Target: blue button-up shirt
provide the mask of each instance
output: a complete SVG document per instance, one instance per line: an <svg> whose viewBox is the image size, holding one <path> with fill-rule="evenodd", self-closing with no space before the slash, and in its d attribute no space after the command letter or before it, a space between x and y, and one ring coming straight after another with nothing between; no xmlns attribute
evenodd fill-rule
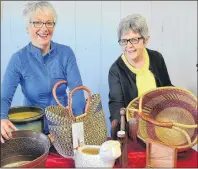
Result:
<svg viewBox="0 0 198 169"><path fill-rule="evenodd" d="M53 105L57 105L52 94L52 90L55 83L61 80L66 80L68 84L63 84L58 87L56 92L58 98L62 105L67 106L68 98L66 92L67 86L70 90L76 87L82 85L82 81L76 61L75 55L70 47L56 43L51 40L51 47L49 52L44 56L42 56L41 50L34 46L30 43L26 46L14 54L10 60L6 70L2 84L1 93L1 119L8 119L8 112L11 105L12 98L19 83L21 86L22 92L24 95L24 106L38 106L44 109L48 106ZM81 90L74 92L72 98L73 112L75 116L82 114L84 110L85 104L84 92ZM44 130L46 134L48 131L48 125L46 125ZM45 123L47 124L46 116L45 119Z"/></svg>

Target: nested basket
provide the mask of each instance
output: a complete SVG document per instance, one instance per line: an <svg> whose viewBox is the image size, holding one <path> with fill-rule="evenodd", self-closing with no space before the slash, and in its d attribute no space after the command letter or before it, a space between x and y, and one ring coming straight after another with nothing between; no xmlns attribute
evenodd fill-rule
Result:
<svg viewBox="0 0 198 169"><path fill-rule="evenodd" d="M177 148L178 152L187 150L193 146L197 143L197 127L198 129L197 120L197 99L192 93L187 90L181 88L173 87L162 87L149 91L142 95L131 101L127 107L126 112L126 117L128 122L134 116L138 121L138 127L137 136L146 143L147 138L150 138L154 140L159 141L166 144Z"/></svg>

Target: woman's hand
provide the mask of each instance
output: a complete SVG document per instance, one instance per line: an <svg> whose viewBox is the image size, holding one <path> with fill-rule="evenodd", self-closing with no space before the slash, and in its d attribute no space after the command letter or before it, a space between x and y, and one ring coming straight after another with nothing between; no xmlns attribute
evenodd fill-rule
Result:
<svg viewBox="0 0 198 169"><path fill-rule="evenodd" d="M6 142L4 141L5 139L8 140L12 137L12 134L10 129L14 130L14 131L18 130L13 124L12 122L11 124L11 121L7 119L1 119L1 143L2 143Z"/></svg>

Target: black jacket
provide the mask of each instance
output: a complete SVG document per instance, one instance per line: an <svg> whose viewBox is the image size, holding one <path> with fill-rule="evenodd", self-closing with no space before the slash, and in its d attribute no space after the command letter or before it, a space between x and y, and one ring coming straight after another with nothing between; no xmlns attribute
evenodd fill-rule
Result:
<svg viewBox="0 0 198 169"><path fill-rule="evenodd" d="M128 105L130 101L131 101L138 96L138 92L136 84L136 76L125 64L120 56L113 64L110 69L109 72L108 78L109 86L109 103L110 117L110 121L117 119L120 123L120 108L126 108ZM155 78L157 87L168 86L172 86L167 69L165 62L162 55L158 52L153 50L147 49L148 54L150 59L149 69L153 74Z"/></svg>

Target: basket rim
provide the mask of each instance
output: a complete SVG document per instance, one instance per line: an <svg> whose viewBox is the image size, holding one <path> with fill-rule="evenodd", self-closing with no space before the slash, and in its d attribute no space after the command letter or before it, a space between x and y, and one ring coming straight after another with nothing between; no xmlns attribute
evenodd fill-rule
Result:
<svg viewBox="0 0 198 169"><path fill-rule="evenodd" d="M180 87L171 86L168 86L164 87L158 87L154 89L149 90L143 93L139 96L130 101L126 109L126 117L127 123L130 119L129 114L129 110L128 110L131 105L132 104L136 101L140 99L141 98L143 99L145 95L146 95L154 91L162 90L171 89L177 90L181 90L187 93L194 98L197 102L198 104L197 98L192 92L184 88Z"/></svg>
<svg viewBox="0 0 198 169"><path fill-rule="evenodd" d="M198 144L196 143L197 141L197 137L196 137L192 144L192 147L191 146L187 144L183 145L169 145L177 149L179 151L177 152L182 152L189 149L190 147L191 149L194 145ZM147 143L147 139L150 139L148 138L144 138L138 135L137 136L138 138L142 140L145 144Z"/></svg>

